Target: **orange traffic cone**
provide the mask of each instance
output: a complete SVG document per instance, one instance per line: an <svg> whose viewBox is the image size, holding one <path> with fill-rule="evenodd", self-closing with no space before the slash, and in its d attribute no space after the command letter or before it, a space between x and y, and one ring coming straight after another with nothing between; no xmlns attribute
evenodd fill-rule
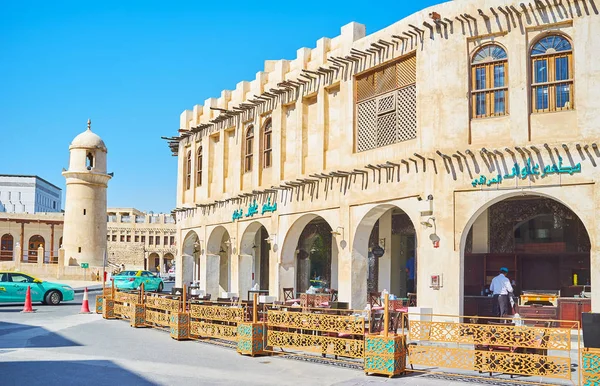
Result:
<svg viewBox="0 0 600 386"><path fill-rule="evenodd" d="M81 310L80 309L80 314L87 314L91 313L89 308L88 295L87 286L84 291L84 293Z"/></svg>
<svg viewBox="0 0 600 386"><path fill-rule="evenodd" d="M21 312L29 313L30 312L34 312L34 311L32 307L31 294L31 289L28 285L27 289L25 302L23 310Z"/></svg>

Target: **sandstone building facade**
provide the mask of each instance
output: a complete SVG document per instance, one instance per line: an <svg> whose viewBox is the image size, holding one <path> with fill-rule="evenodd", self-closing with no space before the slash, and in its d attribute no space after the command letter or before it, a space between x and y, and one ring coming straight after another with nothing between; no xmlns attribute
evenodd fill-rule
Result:
<svg viewBox="0 0 600 386"><path fill-rule="evenodd" d="M171 214L158 214L142 212L134 208L108 208L107 228L108 260L117 265L124 264L127 269L146 269L157 272L160 266L160 273L166 273L173 264L176 253L176 246L175 242L176 230L175 221Z"/></svg>
<svg viewBox="0 0 600 386"><path fill-rule="evenodd" d="M342 27L340 37L318 39L315 49L300 48L294 60L268 61L252 82L245 81L181 115L178 135L165 138L178 159L177 220L179 283L197 281L208 293L235 292L245 299L247 290L256 284L281 299L285 287L301 293L317 282L339 291L339 301L349 301L352 308L363 308L370 293L385 289L400 296L416 292L417 304L440 314L473 313L492 277L505 265L522 291L558 290L567 298L588 290L595 296L600 288L600 227L596 213L599 206L600 119L595 113L600 95L600 63L593 58L600 49L600 17L592 1L568 2L462 0L448 2L422 10L368 36L363 25L351 23ZM405 272L412 256L416 258L414 279ZM591 307L600 311L600 296L591 297Z"/></svg>

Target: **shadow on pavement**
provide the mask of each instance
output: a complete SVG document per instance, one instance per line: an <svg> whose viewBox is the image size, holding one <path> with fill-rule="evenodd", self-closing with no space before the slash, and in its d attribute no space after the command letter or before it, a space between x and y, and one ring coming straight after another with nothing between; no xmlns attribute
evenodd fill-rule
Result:
<svg viewBox="0 0 600 386"><path fill-rule="evenodd" d="M65 347L81 346L82 345L53 332L48 331L42 327L15 323L0 322L0 349L15 348L42 348Z"/></svg>
<svg viewBox="0 0 600 386"><path fill-rule="evenodd" d="M16 362L0 362L0 372L3 386L38 385L50 386L55 385L83 385L87 386L124 385L148 386L156 384L108 360L88 360L86 361L38 361Z"/></svg>

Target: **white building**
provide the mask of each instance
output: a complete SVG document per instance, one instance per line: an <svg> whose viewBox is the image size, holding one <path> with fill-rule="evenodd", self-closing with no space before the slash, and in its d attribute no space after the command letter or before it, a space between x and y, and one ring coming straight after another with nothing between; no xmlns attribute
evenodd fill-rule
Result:
<svg viewBox="0 0 600 386"><path fill-rule="evenodd" d="M56 212L61 212L61 208L62 192L60 188L37 176L29 175L16 175L0 174L0 212L17 213Z"/></svg>

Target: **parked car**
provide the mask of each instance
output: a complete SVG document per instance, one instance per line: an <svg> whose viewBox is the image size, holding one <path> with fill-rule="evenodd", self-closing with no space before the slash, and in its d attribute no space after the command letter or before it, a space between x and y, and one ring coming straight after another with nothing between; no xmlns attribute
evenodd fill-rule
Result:
<svg viewBox="0 0 600 386"><path fill-rule="evenodd" d="M142 270L134 271L136 270L126 270L112 276L111 280L113 280L115 288L119 289L132 290L139 289L143 282L145 291L153 291L162 292L164 285L163 280L153 272Z"/></svg>
<svg viewBox="0 0 600 386"><path fill-rule="evenodd" d="M175 266L172 266L168 271L168 280L173 281L175 280Z"/></svg>
<svg viewBox="0 0 600 386"><path fill-rule="evenodd" d="M21 272L9 271L0 271L0 302L24 302L26 297L27 287L31 287L31 302L40 302L44 304L57 305L62 301L72 301L74 298L74 289L67 285L40 280L30 275Z"/></svg>

